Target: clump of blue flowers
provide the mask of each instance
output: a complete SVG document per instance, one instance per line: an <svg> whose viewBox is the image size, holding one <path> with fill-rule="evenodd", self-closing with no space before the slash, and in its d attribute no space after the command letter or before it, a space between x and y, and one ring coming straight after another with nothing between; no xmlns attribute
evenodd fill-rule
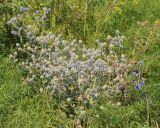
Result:
<svg viewBox="0 0 160 128"><path fill-rule="evenodd" d="M20 12L23 13L27 12L28 10L29 12L29 7L25 7L21 6L20 8Z"/></svg>
<svg viewBox="0 0 160 128"><path fill-rule="evenodd" d="M72 41L63 40L62 35L57 35L53 33L48 31L43 32L40 30L45 30L43 24L47 19L48 15L51 11L51 9L45 7L41 10L35 10L33 14L33 19L32 24L28 24L24 21L24 17L26 17L29 10L29 7L21 7L20 9L22 13L10 19L8 23L14 29L10 32L16 36L27 39L27 43L20 44L16 43L16 51L10 56L14 63L19 63L20 68L28 75L24 76L27 83L31 85L38 85L41 93L46 92L45 89L54 99L59 101L60 108L70 117L79 114L85 114L85 111L95 105L100 98L112 99L118 96L127 96L128 89L134 83L138 83L135 88L139 90L144 86L144 82L138 82L141 81L141 74L143 65L143 61L138 61L136 65L131 62L124 54L120 55L116 52L116 47L124 48L124 37L117 29L115 37L108 36L108 40L104 42L98 40L96 41L98 48L89 48L84 44L82 40L73 39ZM130 76L133 77L133 81L129 80ZM25 54L26 58L22 58ZM41 15L40 15L42 11L44 13Z"/></svg>
<svg viewBox="0 0 160 128"><path fill-rule="evenodd" d="M136 83L135 88L137 90L141 90L144 85L144 82L141 82L137 84Z"/></svg>

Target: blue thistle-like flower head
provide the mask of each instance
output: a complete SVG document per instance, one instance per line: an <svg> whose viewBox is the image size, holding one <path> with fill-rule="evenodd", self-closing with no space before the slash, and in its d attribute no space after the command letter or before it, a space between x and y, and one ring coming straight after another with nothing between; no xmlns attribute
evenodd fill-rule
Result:
<svg viewBox="0 0 160 128"><path fill-rule="evenodd" d="M29 9L28 7L20 7L20 11L23 13L27 12Z"/></svg>
<svg viewBox="0 0 160 128"><path fill-rule="evenodd" d="M43 21L45 21L47 18L46 14L45 16L44 14L41 19Z"/></svg>
<svg viewBox="0 0 160 128"><path fill-rule="evenodd" d="M144 82L142 82L137 84L136 83L135 88L137 90L141 90L144 85Z"/></svg>

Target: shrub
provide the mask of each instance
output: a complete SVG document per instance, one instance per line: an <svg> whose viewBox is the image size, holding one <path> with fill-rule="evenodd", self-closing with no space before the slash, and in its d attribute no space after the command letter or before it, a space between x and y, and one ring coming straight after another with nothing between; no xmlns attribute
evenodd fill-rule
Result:
<svg viewBox="0 0 160 128"><path fill-rule="evenodd" d="M56 100L59 105L61 110L69 117L74 117L78 115L84 115L86 110L90 109L94 106L98 106L98 101L103 98L105 99L114 101L116 98L116 102L122 102L122 104L128 103L131 99L131 93L135 85L135 89L140 90L144 85L144 80L141 74L143 66L143 61L141 60L136 63L133 59L127 59L123 53L119 54L117 49L122 49L124 46L123 42L124 40L124 36L121 36L119 31L117 29L115 37L108 36L107 41L103 42L96 40L97 48L88 48L84 44L82 40L75 39L72 41L67 41L63 39L62 35L57 36L51 32L45 30L47 23L47 18L52 9L44 7L43 10L36 10L33 14L34 22L31 24L23 19L29 9L28 7L21 7L20 9L21 13L11 18L7 23L14 29L10 32L14 35L20 37L21 44L17 43L17 50L10 56L13 60L14 63L18 63L23 73L26 80L29 85L34 85L38 86L40 92L47 92ZM24 38L25 40L28 43L24 43Z"/></svg>

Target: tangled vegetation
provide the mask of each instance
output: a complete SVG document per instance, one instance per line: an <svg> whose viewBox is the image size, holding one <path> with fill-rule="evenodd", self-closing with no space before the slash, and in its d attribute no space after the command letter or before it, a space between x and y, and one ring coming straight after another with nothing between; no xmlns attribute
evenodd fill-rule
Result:
<svg viewBox="0 0 160 128"><path fill-rule="evenodd" d="M158 98L159 82L159 42L160 14L158 13L160 2L156 1L148 2L148 6L143 7L146 1L133 0L129 1L95 0L84 0L80 1L68 0L56 0L42 1L38 0L32 1L31 0L21 1L16 0L14 1L3 1L0 5L0 15L2 15L1 27L1 43L0 45L2 62L0 66L0 84L1 86L0 91L3 95L0 98L0 113L2 113L0 121L0 126L5 127L57 127L94 128L105 127L109 128L116 127L131 127L135 128L140 127L159 127L160 119L159 102ZM152 10L149 9L153 6Z"/></svg>

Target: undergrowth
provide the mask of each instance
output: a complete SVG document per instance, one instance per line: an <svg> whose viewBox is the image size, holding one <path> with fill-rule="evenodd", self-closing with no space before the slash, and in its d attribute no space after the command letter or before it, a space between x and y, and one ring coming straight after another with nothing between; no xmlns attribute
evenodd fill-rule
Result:
<svg viewBox="0 0 160 128"><path fill-rule="evenodd" d="M84 125L89 128L155 128L159 128L160 120L160 99L159 101L160 93L160 76L159 78L160 70L160 43L159 45L160 29L160 0L154 0L150 1L142 0L134 0L128 1L118 0L95 0L91 1L87 0L80 1L70 0L50 0L46 1L38 0L34 0L18 1L20 0L6 1L2 1L0 5L0 82L0 127L9 128L18 128L22 127L27 128L62 128L66 128L79 127L74 125L76 121L72 118L68 118L59 107L56 101L51 98L47 93L44 93L27 84L21 71L17 65L12 63L8 56L15 50L16 42L22 45L27 42L27 38L23 38L23 42L11 33L12 28L6 23L10 18L19 13L19 8L28 6L31 7L30 13L38 9L42 10L46 6L51 9L51 14L48 16L50 20L47 20L45 29L39 31L46 32L51 31L56 34L62 34L64 38L70 41L76 38L78 40L82 39L87 47L97 47L95 40L99 39L105 41L108 34L114 35L115 30L119 29L122 34L126 36L125 41L125 46L123 51L127 56L129 58L133 58L136 60L144 60L144 71L142 75L146 78L145 85L140 91L134 90L134 101L129 103L128 105L123 105L121 102L109 101L103 98L98 101L98 106L94 106L90 109L86 110L85 116L81 117L84 122L88 122ZM29 16L24 20L29 23L32 21L31 16Z"/></svg>

